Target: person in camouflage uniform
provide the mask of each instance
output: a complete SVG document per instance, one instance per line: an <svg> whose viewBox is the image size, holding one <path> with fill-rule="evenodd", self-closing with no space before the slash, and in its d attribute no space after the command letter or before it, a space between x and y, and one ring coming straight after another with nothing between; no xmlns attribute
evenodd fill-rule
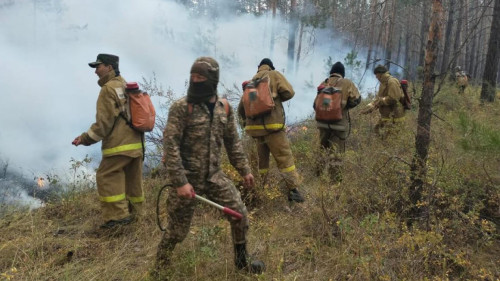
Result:
<svg viewBox="0 0 500 281"><path fill-rule="evenodd" d="M244 123L244 127L247 134L255 139L257 143L259 173L264 179L269 171L270 157L271 152L285 181L288 191L288 200L300 203L305 201L298 189L301 181L295 166L293 156L285 130L285 114L283 106L283 102L290 100L295 94L291 85L281 72L276 71L271 60L265 57L259 64L257 74L255 74L252 80L260 79L268 75L270 79L270 88L275 104L274 109L269 113L264 116L256 118L251 118L246 116L242 98L238 107L238 112Z"/></svg>
<svg viewBox="0 0 500 281"><path fill-rule="evenodd" d="M374 101L371 102L361 113L366 114L370 113L377 109L379 110L380 118L375 127L375 132L381 139L385 139L390 135L394 134L404 121L405 115L405 111L400 101L400 100L404 95L402 91L400 83L398 79L390 75L386 67L382 65L378 65L374 70L374 74L380 83L379 89Z"/></svg>
<svg viewBox="0 0 500 281"><path fill-rule="evenodd" d="M340 62L336 62L332 67L330 71L330 76L318 86L318 90L331 86L341 89L342 97L341 105L342 109L342 120L331 123L317 121L317 126L319 131L321 148L325 151L329 161L326 163L318 163L320 167L317 167L318 175L325 165L329 167L328 168L331 180L334 182L340 182L342 178L341 168L342 166L342 155L345 151L345 143L350 131L350 122L348 110L357 106L361 101L360 93L354 83L350 80L345 78L345 66ZM312 104L314 109L315 103Z"/></svg>
<svg viewBox="0 0 500 281"><path fill-rule="evenodd" d="M244 216L241 220L226 216L230 223L235 253L235 264L238 269L245 269L255 273L261 273L264 269L264 264L259 261L249 262L246 248L247 238L247 232L249 227L247 210L236 187L221 169L221 150L224 143L230 162L244 179L244 185L253 186L254 182L247 159L242 147L237 131L234 112L230 107L225 105L226 100L220 99L217 95L217 86L219 79L219 64L211 57L199 57L192 66L187 96L175 101L169 109L168 119L164 134L164 146L165 164L169 180L172 184L167 201L168 219L166 230L158 247L156 268L159 273L167 267L176 244L182 242L188 233L196 204L193 193L204 195L210 200L239 212Z"/></svg>
<svg viewBox="0 0 500 281"><path fill-rule="evenodd" d="M141 133L131 128L121 116L127 100L125 94L125 80L120 76L119 65L119 57L111 54L98 54L96 62L89 63L90 67L95 68L95 72L99 78L98 83L101 88L97 102L96 122L92 124L88 131L75 138L72 143L76 146L81 145L89 146L102 140L102 160L96 173L97 190L99 195L103 217L105 222L100 228L109 229L121 225L130 223L137 216L142 214L144 198L142 186L143 145Z"/></svg>

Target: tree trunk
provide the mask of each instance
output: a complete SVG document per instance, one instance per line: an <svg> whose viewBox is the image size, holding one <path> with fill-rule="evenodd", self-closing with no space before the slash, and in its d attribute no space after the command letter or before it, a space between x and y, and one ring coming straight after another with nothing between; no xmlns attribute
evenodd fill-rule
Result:
<svg viewBox="0 0 500 281"><path fill-rule="evenodd" d="M291 0L290 10L289 17L289 31L288 42L287 57L288 59L287 70L289 73L293 73L294 57L295 53L296 33L298 25L298 21L296 8L297 4L297 0Z"/></svg>
<svg viewBox="0 0 500 281"><path fill-rule="evenodd" d="M481 18L480 21L478 36L477 40L478 48L476 56L477 57L476 61L477 61L475 65L474 66L474 70L472 75L475 77L479 77L480 69L481 69L480 66L482 63L482 52L483 48L481 48L483 41L483 32L482 32L484 28L484 18ZM483 8L486 9L486 7Z"/></svg>
<svg viewBox="0 0 500 281"><path fill-rule="evenodd" d="M480 98L482 102L494 102L495 98L496 90L496 84L497 78L498 66L500 62L500 0L495 0L494 8L491 27L489 43L488 44L488 49L486 59L486 64L484 69L483 80Z"/></svg>
<svg viewBox="0 0 500 281"><path fill-rule="evenodd" d="M373 51L374 35L373 37L375 24L376 16L376 10L377 0L372 0L371 7L371 16L369 28L369 35L368 33L369 38L367 58L365 66L365 69L368 69L371 63L372 55Z"/></svg>
<svg viewBox="0 0 500 281"><path fill-rule="evenodd" d="M429 149L432 114L432 102L434 97L435 71L439 44L442 33L442 28L441 23L443 16L442 0L433 0L431 21L429 29L426 49L425 53L424 76L422 95L419 101L419 109L417 121L417 133L415 139L415 144L416 152L413 158L411 169L411 184L409 198L412 204L410 212L409 224L412 224L415 219L422 218L423 215L428 215L428 204L421 204L427 169L426 164Z"/></svg>
<svg viewBox="0 0 500 281"><path fill-rule="evenodd" d="M275 42L275 24L276 16L277 0L271 0L272 18L271 30L270 41L270 57L273 57L273 54Z"/></svg>
<svg viewBox="0 0 500 281"><path fill-rule="evenodd" d="M478 77L474 75L474 68L476 64L477 56L477 39L478 33L477 28L475 31L474 29L474 34L471 39L472 43L470 55L471 58L469 67L466 72L470 74L472 79L474 80ZM473 11L475 11L474 15L474 19L480 15L479 8L479 3L476 3L472 8ZM469 83L471 82L470 80Z"/></svg>
<svg viewBox="0 0 500 281"><path fill-rule="evenodd" d="M304 23L302 22L300 23L299 34L299 38L298 43L296 60L295 65L295 73L297 73L299 68L299 64L301 56L302 42L303 35Z"/></svg>
<svg viewBox="0 0 500 281"><path fill-rule="evenodd" d="M466 43L464 57L464 68L463 70L467 72L465 73L471 73L467 70L470 68L471 58L471 42L470 38L468 38ZM469 34L471 33L470 26L469 21L470 23L469 16L469 7L468 0L465 0L465 5L464 9L465 17L465 34L467 34L467 36L471 36Z"/></svg>
<svg viewBox="0 0 500 281"><path fill-rule="evenodd" d="M455 69L456 66L459 65L462 67L460 60L460 55L461 51L460 47L461 39L462 28L463 12L463 0L459 0L459 13L457 21L457 28L455 34L455 38L453 50L454 50L454 58L452 66L452 69Z"/></svg>
<svg viewBox="0 0 500 281"><path fill-rule="evenodd" d="M394 31L396 12L396 0L392 0L392 10L389 10L389 7L387 7L388 11L388 15L389 15L387 23L388 24L387 33L387 40L385 45L386 51L386 65L388 70L390 70L390 62L392 59L393 40L394 36Z"/></svg>
<svg viewBox="0 0 500 281"><path fill-rule="evenodd" d="M445 36L445 42L443 50L443 56L440 73L443 74L449 71L448 67L450 52L450 47L452 39L452 31L454 19L455 1L457 0L449 0L448 15L447 23L446 27Z"/></svg>
<svg viewBox="0 0 500 281"><path fill-rule="evenodd" d="M429 30L429 23L426 19L430 18L429 17L429 11L427 3L423 3L427 1L423 1L422 6L422 12L420 36L420 50L419 57L418 66L423 66L425 57L426 40L426 34Z"/></svg>

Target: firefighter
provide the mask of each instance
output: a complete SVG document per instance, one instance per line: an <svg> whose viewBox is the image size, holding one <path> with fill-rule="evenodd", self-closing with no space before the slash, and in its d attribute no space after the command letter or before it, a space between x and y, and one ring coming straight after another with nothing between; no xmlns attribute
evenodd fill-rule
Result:
<svg viewBox="0 0 500 281"><path fill-rule="evenodd" d="M97 101L96 110L96 120L87 131L74 139L73 146L83 145L88 146L102 141L102 160L96 173L97 188L104 222L100 228L109 229L121 225L129 224L136 216L141 215L144 198L142 186L143 144L141 138L141 133L131 128L121 114L126 102L125 89L125 79L120 75L119 66L119 57L111 54L99 54L95 62L88 63L91 68L95 68L95 72L99 78L98 83L101 88Z"/></svg>
<svg viewBox="0 0 500 281"><path fill-rule="evenodd" d="M340 104L342 120L329 121L317 121L317 126L319 131L321 148L324 151L323 156L327 157L327 163L319 162L317 167L318 175L325 165L328 167L330 178L333 182L340 182L342 178L341 170L342 164L342 155L345 151L345 143L350 131L350 118L348 114L349 109L356 107L361 101L361 96L357 88L353 82L345 77L345 67L341 62L337 62L331 66L330 76L318 86L318 92L327 87L333 86L335 88L340 90L342 98ZM315 102L312 107L316 110Z"/></svg>
<svg viewBox="0 0 500 281"><path fill-rule="evenodd" d="M242 98L238 107L238 112L240 116L244 121L246 133L255 139L257 145L259 174L263 179L267 175L269 168L271 152L285 181L288 190L287 195L289 202L304 202L304 198L297 188L301 185L300 178L295 166L293 156L285 130L285 114L283 106L283 102L290 100L295 94L291 85L281 72L276 71L272 61L268 58L263 58L259 65L257 73L251 80L261 79L268 74L270 80L269 84L275 105L272 111L263 116L255 118L251 118L246 116Z"/></svg>
<svg viewBox="0 0 500 281"><path fill-rule="evenodd" d="M379 89L374 101L370 102L367 107L361 113L366 114L370 113L377 109L380 114L380 118L375 127L375 132L381 139L385 139L390 135L394 134L401 125L404 120L405 115L405 111L400 101L400 100L404 95L402 91L400 83L398 79L390 75L386 67L382 65L378 65L374 70L374 74L380 83Z"/></svg>
<svg viewBox="0 0 500 281"><path fill-rule="evenodd" d="M240 141L237 130L234 112L229 106L224 104L228 100L221 100L217 94L217 86L219 79L219 65L212 57L201 57L196 59L191 68L189 86L187 96L175 101L169 109L168 119L164 134L164 146L165 164L169 180L172 184L167 201L168 223L161 241L158 246L156 268L155 273L160 276L169 265L172 253L176 245L184 240L189 230L196 202L193 198L193 193L204 195L209 199L243 214L243 218L239 220L227 215L227 218L230 223L235 254L235 264L238 269L260 274L266 266L260 261L250 262L246 247L248 226L248 213L239 192L232 182L224 173L221 168L221 151L224 144L229 160L242 177L246 186L253 187L254 179Z"/></svg>
<svg viewBox="0 0 500 281"><path fill-rule="evenodd" d="M465 92L465 89L468 85L468 77L466 73L462 70L460 66L456 66L455 71L455 78L457 85L459 89L459 93L462 94Z"/></svg>

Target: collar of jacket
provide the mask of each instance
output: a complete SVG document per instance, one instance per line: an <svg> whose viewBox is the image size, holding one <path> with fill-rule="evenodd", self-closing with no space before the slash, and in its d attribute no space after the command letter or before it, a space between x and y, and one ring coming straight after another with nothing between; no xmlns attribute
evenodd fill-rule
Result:
<svg viewBox="0 0 500 281"><path fill-rule="evenodd" d="M270 71L273 69L269 68L271 67L267 65L263 65L259 67L257 72L266 71Z"/></svg>
<svg viewBox="0 0 500 281"><path fill-rule="evenodd" d="M386 84L391 76L389 73L390 72L385 72L387 73L382 74L380 80L381 83Z"/></svg>
<svg viewBox="0 0 500 281"><path fill-rule="evenodd" d="M330 75L330 77L334 77L343 78L341 74L335 73L334 73Z"/></svg>
<svg viewBox="0 0 500 281"><path fill-rule="evenodd" d="M98 80L98 85L102 87L103 86L110 80L116 77L115 71L113 70L111 71L108 72L108 73Z"/></svg>

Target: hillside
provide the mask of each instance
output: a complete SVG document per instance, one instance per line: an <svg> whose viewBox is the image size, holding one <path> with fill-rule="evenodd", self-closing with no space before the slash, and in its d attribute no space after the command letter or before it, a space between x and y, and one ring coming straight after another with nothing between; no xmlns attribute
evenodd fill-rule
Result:
<svg viewBox="0 0 500 281"><path fill-rule="evenodd" d="M407 227L409 169L414 150L417 109L407 111L406 130L393 140L383 143L374 136L373 127L378 116L358 114L367 101L351 111L352 130L348 140L343 181L339 184L330 184L328 175L316 176L314 168L324 160L317 148L318 137L313 121L305 121L289 133L298 167L303 178L303 189L307 199L306 203L289 205L286 201L275 168L267 185L251 191L242 190L250 212L249 251L266 263L267 271L258 277L235 271L229 225L218 211L200 204L196 212L188 238L175 249L172 266L169 272L171 280L500 280L500 102L484 105L479 104L479 88L468 87L464 96L457 95L455 88L445 88L435 99L428 173L426 199L421 203L428 205L429 214L411 228ZM156 195L163 183L161 170L145 179L147 210L143 220L111 233L98 230L100 214L96 191L88 187L77 193L68 192L62 199L55 200L34 211L18 211L0 219L0 280L154 280L148 275L153 266L161 233L156 223ZM245 145L254 168L256 157L251 140L245 138ZM225 162L224 169L237 182L235 172Z"/></svg>

